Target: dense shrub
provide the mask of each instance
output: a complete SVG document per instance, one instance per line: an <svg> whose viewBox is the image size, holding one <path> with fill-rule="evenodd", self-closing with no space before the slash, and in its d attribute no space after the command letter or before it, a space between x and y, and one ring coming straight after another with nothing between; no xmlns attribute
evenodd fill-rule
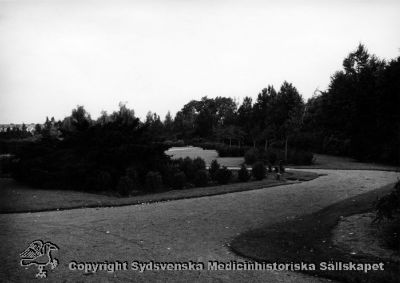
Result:
<svg viewBox="0 0 400 283"><path fill-rule="evenodd" d="M196 170L194 166L193 161L191 158L187 157L180 161L180 170L184 172L188 180L192 180L194 179Z"/></svg>
<svg viewBox="0 0 400 283"><path fill-rule="evenodd" d="M159 172L158 172L151 171L147 173L146 178L146 187L148 191L153 192L161 191L163 187L163 185L162 178Z"/></svg>
<svg viewBox="0 0 400 283"><path fill-rule="evenodd" d="M282 160L280 160L279 163L279 171L280 173L284 173L285 172L285 168Z"/></svg>
<svg viewBox="0 0 400 283"><path fill-rule="evenodd" d="M216 175L216 179L219 184L225 184L229 183L230 180L232 176L232 172L231 171L227 169L228 168L224 166L218 170Z"/></svg>
<svg viewBox="0 0 400 283"><path fill-rule="evenodd" d="M250 148L245 154L245 160L246 164L253 164L258 161L262 161L266 163L270 163L271 165L276 164L279 154L279 150L278 150L271 148L266 151L262 148Z"/></svg>
<svg viewBox="0 0 400 283"><path fill-rule="evenodd" d="M253 164L258 161L263 161L264 163L274 165L278 163L277 160L285 160L285 155L284 150L275 148L270 148L266 151L263 149L250 148L245 155L245 160L246 164ZM300 165L311 165L313 162L313 156L312 152L303 150L290 149L288 152L288 158L287 163L291 164Z"/></svg>
<svg viewBox="0 0 400 283"><path fill-rule="evenodd" d="M325 153L335 155L349 155L351 151L351 140L349 139L337 137L333 135L329 135L331 136L325 137L323 138L322 145L322 151Z"/></svg>
<svg viewBox="0 0 400 283"><path fill-rule="evenodd" d="M122 196L129 196L130 193L135 189L135 185L133 180L127 176L122 176L119 180L118 184L116 188L117 192Z"/></svg>
<svg viewBox="0 0 400 283"><path fill-rule="evenodd" d="M177 189L179 190L184 188L186 183L186 177L184 173L185 172L179 171L173 175L172 182L172 184L171 185L173 189Z"/></svg>
<svg viewBox="0 0 400 283"><path fill-rule="evenodd" d="M21 140L1 140L0 138L0 154L18 154L21 150L35 146L35 142L34 141L25 139Z"/></svg>
<svg viewBox="0 0 400 283"><path fill-rule="evenodd" d="M109 191L113 186L112 177L110 173L106 171L98 171L94 179L94 189L97 191L102 191L100 192Z"/></svg>
<svg viewBox="0 0 400 283"><path fill-rule="evenodd" d="M218 162L216 161L218 160L212 160L211 165L210 163L209 171L211 180L216 181L216 179L217 173L220 168L220 166Z"/></svg>
<svg viewBox="0 0 400 283"><path fill-rule="evenodd" d="M270 165L276 164L277 160L278 160L278 156L277 152L272 149L271 150L267 150L263 155L264 155L264 159L266 162L272 164Z"/></svg>
<svg viewBox="0 0 400 283"><path fill-rule="evenodd" d="M141 184L145 184L146 175L148 171L155 171L169 160L163 155L164 149L155 147L151 145L124 145L112 147L89 146L82 143L69 145L70 141L67 140L62 142L55 142L48 144L41 142L22 152L18 155L19 161L14 168L13 175L16 179L41 188L50 188L95 191L115 191L121 177L127 175L134 181ZM136 173L129 173L128 167L136 168ZM137 178L133 176L137 174ZM102 172L99 177L99 172Z"/></svg>
<svg viewBox="0 0 400 283"><path fill-rule="evenodd" d="M204 170L206 169L206 165L204 160L202 158L198 157L193 160L193 169L196 171L200 170Z"/></svg>
<svg viewBox="0 0 400 283"><path fill-rule="evenodd" d="M240 170L238 172L238 180L242 182L247 182L250 178L250 174L245 165L246 164L242 164Z"/></svg>
<svg viewBox="0 0 400 283"><path fill-rule="evenodd" d="M254 163L258 160L259 156L259 153L257 149L256 148L252 148L248 150L247 150L244 156L245 162L246 164L250 164L250 165Z"/></svg>
<svg viewBox="0 0 400 283"><path fill-rule="evenodd" d="M252 173L253 177L257 180L261 180L265 178L266 176L266 168L262 162L256 162L252 167Z"/></svg>
<svg viewBox="0 0 400 283"><path fill-rule="evenodd" d="M0 156L0 177L3 175L10 174L12 171L13 167L13 163L15 163L14 159L13 161L13 156L9 155L11 156Z"/></svg>
<svg viewBox="0 0 400 283"><path fill-rule="evenodd" d="M121 179L121 188L124 181L121 177L128 176L135 184L136 178L141 185L146 184L146 174L150 171L161 171L160 167L169 162L169 157L165 156L166 145L153 143L156 139L148 127L132 114L134 112L121 105L120 110L98 122L93 122L81 106L72 111L72 115L66 118L65 123L57 124L57 131L62 132L62 139L48 137L44 137L28 144L20 143L12 149L19 161L13 170L12 175L19 181L43 188L58 189L89 190L105 190L116 192ZM136 173L131 174L126 171L128 167L136 168Z"/></svg>
<svg viewBox="0 0 400 283"><path fill-rule="evenodd" d="M308 151L314 149L312 150L316 150L320 149L323 138L318 135L317 133L303 132L300 131L293 137L289 140L289 148L294 148Z"/></svg>
<svg viewBox="0 0 400 283"><path fill-rule="evenodd" d="M126 170L126 176L128 176L133 182L137 183L139 182L138 173L135 167L128 167Z"/></svg>
<svg viewBox="0 0 400 283"><path fill-rule="evenodd" d="M161 173L162 177L165 187L172 187L174 176L177 172L181 172L180 167L180 161L179 159L177 160L172 160L159 167L158 170Z"/></svg>
<svg viewBox="0 0 400 283"><path fill-rule="evenodd" d="M209 178L209 175L207 171L205 170L198 170L195 175L194 182L195 186L198 187L202 187L207 186Z"/></svg>

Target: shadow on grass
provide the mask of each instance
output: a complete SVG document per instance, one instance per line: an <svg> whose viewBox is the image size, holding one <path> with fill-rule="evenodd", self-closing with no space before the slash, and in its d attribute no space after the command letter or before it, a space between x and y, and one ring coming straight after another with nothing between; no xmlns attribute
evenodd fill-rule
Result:
<svg viewBox="0 0 400 283"><path fill-rule="evenodd" d="M366 273L362 271L328 271L319 269L319 263L325 262L379 263L383 261L373 256L365 254L354 254L333 245L331 239L331 232L341 218L355 214L367 212L372 210L372 203L379 197L391 191L393 185L389 185L382 188L372 191L341 201L312 214L298 217L294 219L263 228L246 232L234 239L230 246L233 251L241 256L264 262L290 263L296 262L314 263L317 267L315 271L301 271L307 274L320 276L345 282L399 282L400 270L398 263L392 262L384 262L384 271L370 271Z"/></svg>

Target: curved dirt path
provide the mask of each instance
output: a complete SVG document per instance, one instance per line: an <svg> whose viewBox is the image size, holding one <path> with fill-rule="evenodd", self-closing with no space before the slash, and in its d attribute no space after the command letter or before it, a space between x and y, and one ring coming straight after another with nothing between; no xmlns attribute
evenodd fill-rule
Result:
<svg viewBox="0 0 400 283"><path fill-rule="evenodd" d="M400 176L398 172L346 170L307 170L327 174L312 181L257 190L207 197L141 205L110 208L93 208L37 213L9 214L0 215L1 266L0 273L7 281L17 282L38 281L33 277L37 268L31 267L26 269L19 266L19 253L23 251L32 240L39 239L54 242L61 249L56 253L61 265L48 273L50 282L74 282L87 281L94 282L139 281L152 282L156 281L183 282L197 281L220 282L321 282L326 280L291 272L247 271L165 271L139 273L135 271L121 271L111 274L102 271L88 275L80 271L70 271L67 264L71 261L143 261L199 261L218 260L222 261L243 260L229 251L228 243L241 232L306 213L310 213L337 201L395 182Z"/></svg>

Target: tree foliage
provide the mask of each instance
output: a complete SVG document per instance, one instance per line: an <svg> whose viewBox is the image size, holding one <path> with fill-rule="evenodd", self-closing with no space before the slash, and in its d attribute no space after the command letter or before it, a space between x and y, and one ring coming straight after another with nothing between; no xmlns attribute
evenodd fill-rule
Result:
<svg viewBox="0 0 400 283"><path fill-rule="evenodd" d="M343 70L338 71L332 76L328 89L308 101L305 119L306 132L313 137L314 145L316 149L326 153L348 155L352 156L360 160L400 163L400 79L400 58L386 62L369 53L363 45L359 45L356 50L350 53L343 61Z"/></svg>

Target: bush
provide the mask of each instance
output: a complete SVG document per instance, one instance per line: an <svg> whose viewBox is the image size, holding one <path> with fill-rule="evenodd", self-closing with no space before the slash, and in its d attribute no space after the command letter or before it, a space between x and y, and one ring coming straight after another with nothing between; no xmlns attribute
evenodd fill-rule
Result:
<svg viewBox="0 0 400 283"><path fill-rule="evenodd" d="M244 156L245 162L245 163L250 165L255 163L257 161L259 157L259 153L257 149L256 148L252 148L247 151L246 152Z"/></svg>
<svg viewBox="0 0 400 283"><path fill-rule="evenodd" d="M196 171L200 170L204 170L206 169L206 165L204 160L202 158L198 157L193 160L193 169Z"/></svg>
<svg viewBox="0 0 400 283"><path fill-rule="evenodd" d="M177 189L179 190L184 188L186 183L186 177L184 173L185 172L179 171L173 175L172 181L172 185L171 183L173 189Z"/></svg>
<svg viewBox="0 0 400 283"><path fill-rule="evenodd" d="M265 160L272 165L275 164L276 164L278 158L278 154L273 150L272 149L265 152Z"/></svg>
<svg viewBox="0 0 400 283"><path fill-rule="evenodd" d="M351 141L350 139L346 139L332 135L331 136L323 138L322 147L322 151L325 153L335 155L349 155L351 151L350 149L351 147Z"/></svg>
<svg viewBox="0 0 400 283"><path fill-rule="evenodd" d="M129 196L130 193L134 190L135 186L134 181L130 178L127 176L122 176L119 180L118 184L116 188L118 193L122 196Z"/></svg>
<svg viewBox="0 0 400 283"><path fill-rule="evenodd" d="M162 177L161 176L159 172L158 172L151 171L146 174L146 187L148 191L153 192L161 191L163 187Z"/></svg>
<svg viewBox="0 0 400 283"><path fill-rule="evenodd" d="M136 183L140 182L139 181L138 175L137 171L135 167L128 167L126 170L126 176L127 176L133 181Z"/></svg>
<svg viewBox="0 0 400 283"><path fill-rule="evenodd" d="M218 170L216 175L216 179L219 184L225 184L229 183L230 180L232 176L232 172L229 170L224 166Z"/></svg>
<svg viewBox="0 0 400 283"><path fill-rule="evenodd" d="M178 168L180 168L180 163L182 159L178 159L176 160L172 160L159 167L158 170L161 173L164 184L167 187L173 187L174 177L175 174L182 171Z"/></svg>
<svg viewBox="0 0 400 283"><path fill-rule="evenodd" d="M216 161L218 160L212 160L212 161L210 165L209 170L210 176L213 181L217 181L216 180L217 173L220 168L220 166L218 162Z"/></svg>
<svg viewBox="0 0 400 283"><path fill-rule="evenodd" d="M207 186L209 178L209 175L207 171L205 170L198 170L195 175L194 182L195 186L198 187L202 187Z"/></svg>
<svg viewBox="0 0 400 283"><path fill-rule="evenodd" d="M4 175L9 174L12 172L13 164L13 160L11 155L9 156L1 156L0 154L0 177Z"/></svg>
<svg viewBox="0 0 400 283"><path fill-rule="evenodd" d="M110 173L106 171L99 171L96 176L95 185L95 189L98 191L109 191L113 186L112 177ZM114 185L115 187L115 182Z"/></svg>
<svg viewBox="0 0 400 283"><path fill-rule="evenodd" d="M280 160L279 163L279 171L280 173L284 173L285 172L285 168L282 160Z"/></svg>
<svg viewBox="0 0 400 283"><path fill-rule="evenodd" d="M265 178L266 176L266 168L262 162L255 162L252 168L252 173L253 177L257 180L261 180Z"/></svg>
<svg viewBox="0 0 400 283"><path fill-rule="evenodd" d="M239 181L243 182L247 182L250 178L250 176L249 172L246 167L245 164L242 164L240 170L238 172L238 177Z"/></svg>
<svg viewBox="0 0 400 283"><path fill-rule="evenodd" d="M313 153L309 151L299 150L292 150L288 152L288 163L298 165L311 165L313 162L313 157L314 159Z"/></svg>
<svg viewBox="0 0 400 283"><path fill-rule="evenodd" d="M246 164L253 164L258 161L262 161L267 164L276 165L278 160L283 160L285 156L284 155L284 150L275 148L269 148L266 152L264 149L260 149L250 148L245 154L245 160ZM288 151L288 158L287 163L298 165L311 165L313 162L313 154L309 151L292 149Z"/></svg>
<svg viewBox="0 0 400 283"><path fill-rule="evenodd" d="M184 172L188 180L193 180L195 176L195 172L196 172L195 168L193 164L193 160L191 158L187 157L186 158L182 160L180 166L180 170Z"/></svg>

